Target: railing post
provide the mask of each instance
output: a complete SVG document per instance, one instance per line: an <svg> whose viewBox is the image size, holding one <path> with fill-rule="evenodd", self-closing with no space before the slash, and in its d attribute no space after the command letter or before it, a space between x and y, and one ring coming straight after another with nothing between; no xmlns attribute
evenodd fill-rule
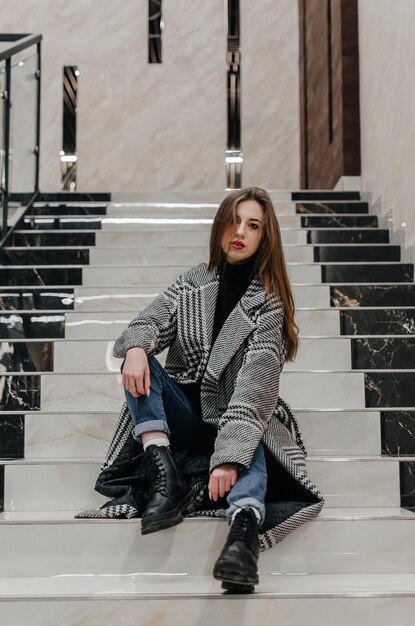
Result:
<svg viewBox="0 0 415 626"><path fill-rule="evenodd" d="M8 210L9 178L9 163L10 141L10 112L11 102L10 98L11 88L11 60L9 57L6 61L6 73L5 90L2 94L2 98L4 103L4 126L3 130L4 144L4 168L2 174L1 186L2 196L2 237L6 234L7 230Z"/></svg>

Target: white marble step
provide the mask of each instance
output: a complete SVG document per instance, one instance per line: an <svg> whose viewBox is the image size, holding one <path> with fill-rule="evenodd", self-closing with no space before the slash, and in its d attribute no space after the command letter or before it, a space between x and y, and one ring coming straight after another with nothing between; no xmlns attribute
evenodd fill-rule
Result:
<svg viewBox="0 0 415 626"><path fill-rule="evenodd" d="M129 265L165 265L171 263L176 265L183 264L187 264L196 265L203 261L208 262L209 258L209 251L208 246L182 246L172 247L170 243L163 247L158 246L122 247L96 247L90 249L89 260L89 265L108 265L113 264L118 266ZM312 246L287 244L284 250L286 262L305 262L310 263L314 262L314 255Z"/></svg>
<svg viewBox="0 0 415 626"><path fill-rule="evenodd" d="M131 311L136 312L142 309L153 300L163 289L167 288L167 284L158 286L126 287L112 286L108 288L88 287L75 287L74 293L75 297L74 307L76 311ZM297 307L330 307L330 286L321 284L306 285L292 284L292 288L295 301Z"/></svg>
<svg viewBox="0 0 415 626"><path fill-rule="evenodd" d="M115 574L125 575L139 573L173 575L179 572L188 576L202 576L211 574L216 559L226 539L228 526L225 519L188 518L175 527L147 536L141 536L139 519L117 521L70 519L68 511L64 515L36 516L29 514L5 514L0 517L0 548L2 556L0 563L0 579L26 577L86 575L92 573L96 575ZM272 575L375 574L380 572L392 574L412 574L415 551L412 540L415 517L413 513L400 514L399 509L392 514L385 512L375 515L368 508L363 515L342 514L339 508L335 514L320 515L284 539L278 546L260 553L258 565L259 577ZM402 541L408 546L403 555L401 549ZM197 551L197 559L188 558ZM107 549L111 546L117 546L116 550Z"/></svg>
<svg viewBox="0 0 415 626"><path fill-rule="evenodd" d="M364 372L338 371L334 372L320 371L283 371L280 377L280 394L291 406L293 410L308 408L327 409L343 408L348 409L360 409L365 407L364 378ZM65 374L47 372L41 374L41 404L40 409L44 411L52 411L61 410L64 401L66 411L119 411L120 401L124 399L124 395L121 380L121 374L116 372L90 373L69 373Z"/></svg>
<svg viewBox="0 0 415 626"><path fill-rule="evenodd" d="M91 341L90 337L83 340L63 340L54 342L54 372L109 371L119 371L120 365L120 360L112 356L113 340L103 340ZM300 344L295 361L285 363L284 371L311 369L321 369L328 370L335 369L351 370L351 354L350 339L341 337L329 337L307 338L300 335ZM167 349L156 356L164 366Z"/></svg>
<svg viewBox="0 0 415 626"><path fill-rule="evenodd" d="M218 582L212 576L188 577L179 574L173 577L140 575L118 576L109 574L105 576L64 576L27 579L5 579L0 585L1 615L4 623L16 626L123 626L159 624L165 626L212 626L210 624L248 626L259 622L263 626L275 626L277 612L278 622L287 626L318 626L329 624L340 626L389 626L399 618L399 626L412 626L415 609L415 574L319 575L311 576L272 575L262 576L254 595L224 594Z"/></svg>
<svg viewBox="0 0 415 626"><path fill-rule="evenodd" d="M95 312L91 313L83 311L84 312L65 313L65 337L68 339L106 339L115 340L123 331L135 316L126 315L125 312L107 312L103 313ZM340 335L340 317L339 312L335 308L327 309L303 310L297 310L296 315L296 319L302 335L311 335L315 336L324 335Z"/></svg>
<svg viewBox="0 0 415 626"><path fill-rule="evenodd" d="M210 219L212 222L218 210L219 206L199 205L171 206L167 205L155 206L142 205L137 203L124 204L118 203L113 203L108 205L107 210L107 216L95 216L101 219L103 224L115 224L117 229L121 223L134 225L142 223L139 221L134 221L138 218L148 218L173 219L177 218L188 219ZM295 213L295 206L292 211L286 212L277 206L275 209L276 216L280 227L297 228L301 226L301 215Z"/></svg>
<svg viewBox="0 0 415 626"><path fill-rule="evenodd" d="M99 246L129 246L152 245L156 246L173 245L184 245L189 244L189 240L193 244L205 245L209 242L210 232L212 224L176 224L172 223L168 224L154 224L150 223L142 223L139 230L118 230L107 228L96 231L96 244ZM307 231L302 228L281 228L281 237L283 244L307 244Z"/></svg>
<svg viewBox="0 0 415 626"><path fill-rule="evenodd" d="M73 458L101 458L105 456L116 426L118 413L103 412L87 413L83 412L66 414L61 412L53 414L33 412L25 416L25 459L30 460L45 460L55 458L66 460ZM295 412L308 454L315 456L381 455L380 415L378 411L345 411L331 411Z"/></svg>
<svg viewBox="0 0 415 626"><path fill-rule="evenodd" d="M122 286L161 285L174 282L180 274L194 266L191 262L187 264L166 266L150 266L146 267L138 266L113 266L91 267L87 266L83 268L83 285L86 287L106 287L114 285ZM305 264L287 264L287 270L291 281L299 283L317 283L321 282L321 265L311 263Z"/></svg>
<svg viewBox="0 0 415 626"><path fill-rule="evenodd" d="M27 460L21 461L4 461L5 469L4 511L69 510L78 511L97 507L108 500L94 491L95 482L101 466L101 461L81 459L64 462L52 459L42 461ZM307 457L307 469L310 477L324 495L327 507L400 507L399 470L399 460L389 457Z"/></svg>

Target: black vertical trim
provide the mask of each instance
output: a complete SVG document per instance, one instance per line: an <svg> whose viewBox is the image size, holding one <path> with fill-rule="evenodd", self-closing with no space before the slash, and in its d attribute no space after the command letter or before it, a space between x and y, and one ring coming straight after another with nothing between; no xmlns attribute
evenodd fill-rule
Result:
<svg viewBox="0 0 415 626"><path fill-rule="evenodd" d="M162 63L162 43L161 39L162 27L162 0L149 0L148 7L148 63Z"/></svg>

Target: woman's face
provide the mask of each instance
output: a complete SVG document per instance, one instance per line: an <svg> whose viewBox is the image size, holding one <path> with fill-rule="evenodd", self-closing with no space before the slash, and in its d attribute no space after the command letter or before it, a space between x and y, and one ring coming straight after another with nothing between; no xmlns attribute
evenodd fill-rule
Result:
<svg viewBox="0 0 415 626"><path fill-rule="evenodd" d="M246 260L256 252L259 246L263 235L264 223L264 213L261 205L256 200L250 199L239 202L236 210L237 216L236 226L234 231L232 225L224 230L221 242L222 248L227 256L226 256L227 263L237 263ZM245 245L239 247L231 244L236 240L241 242Z"/></svg>

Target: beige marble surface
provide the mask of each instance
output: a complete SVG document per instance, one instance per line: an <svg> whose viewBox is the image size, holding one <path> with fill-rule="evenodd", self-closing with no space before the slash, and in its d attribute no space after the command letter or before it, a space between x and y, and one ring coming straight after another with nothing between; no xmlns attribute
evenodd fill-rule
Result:
<svg viewBox="0 0 415 626"><path fill-rule="evenodd" d="M413 112L415 100L415 85L413 75L415 60L415 43L413 35L415 27L415 3L411 0L365 0L359 3L360 104L361 114L362 164L362 190L371 191L373 199L382 198L382 210L385 214L391 206L395 206L395 217L394 230L398 229L402 222L407 222L407 244L415 243L415 214L413 207L415 186L413 174L415 159L414 154L415 120Z"/></svg>
<svg viewBox="0 0 415 626"><path fill-rule="evenodd" d="M243 186L256 185L268 188L298 188L300 184L300 144L299 75L299 63L298 4L297 0L241 0L241 107L242 135L241 140L244 157L243 170Z"/></svg>

